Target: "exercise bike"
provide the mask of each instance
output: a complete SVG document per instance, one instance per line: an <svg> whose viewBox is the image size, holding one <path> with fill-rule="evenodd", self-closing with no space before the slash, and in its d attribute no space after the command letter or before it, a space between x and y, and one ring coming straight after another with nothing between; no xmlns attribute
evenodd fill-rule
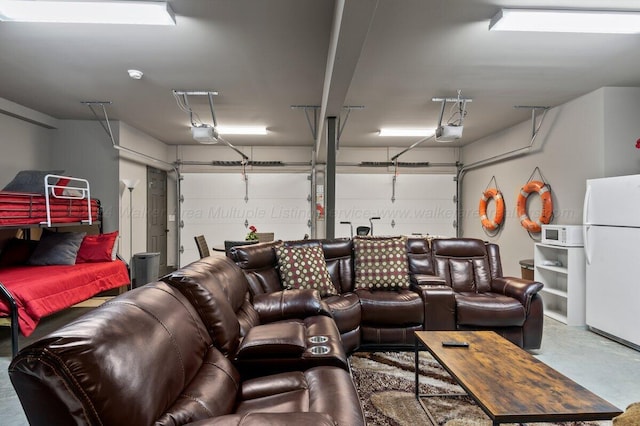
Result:
<svg viewBox="0 0 640 426"><path fill-rule="evenodd" d="M380 220L382 217L371 217L369 219L370 227L364 226L358 226L356 229L356 235L361 236L365 236L369 235L373 236L373 220ZM340 224L348 224L350 227L350 236L352 239L354 235L352 222L348 221L341 221Z"/></svg>

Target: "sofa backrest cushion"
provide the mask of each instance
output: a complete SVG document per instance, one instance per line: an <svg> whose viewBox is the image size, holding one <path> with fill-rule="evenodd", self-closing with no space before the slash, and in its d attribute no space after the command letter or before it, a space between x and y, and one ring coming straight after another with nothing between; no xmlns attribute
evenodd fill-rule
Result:
<svg viewBox="0 0 640 426"><path fill-rule="evenodd" d="M214 383L207 373L211 340L204 325L194 308L180 292L164 283L151 283L126 293L91 311L20 351L9 366L9 375L31 424L50 424L55 419L56 424L152 424L168 413L187 388L201 390L196 395L203 400L203 405L211 407L219 406L222 415L238 396L229 385ZM230 388L227 394L203 390L218 386ZM239 375L232 366L225 364L232 382Z"/></svg>
<svg viewBox="0 0 640 426"><path fill-rule="evenodd" d="M225 257L205 257L163 277L163 281L180 290L195 308L213 340L214 345L226 355L235 353L240 340L240 325L236 313L244 304L248 287L246 280L241 270L229 259Z"/></svg>
<svg viewBox="0 0 640 426"><path fill-rule="evenodd" d="M186 424L196 420L226 415L234 412L237 401L237 396L240 390L240 375L229 359L212 346L205 356L204 361L196 377L192 380L167 411L155 422L155 426L172 426Z"/></svg>
<svg viewBox="0 0 640 426"><path fill-rule="evenodd" d="M498 245L493 243L487 243L486 245L487 253L489 258L489 262L491 269L491 275L492 279L503 277L503 273L502 269L500 253Z"/></svg>
<svg viewBox="0 0 640 426"><path fill-rule="evenodd" d="M355 271L353 261L353 241L350 239L329 239L325 240L318 240L322 247L330 276L335 287L342 293L354 291L355 279Z"/></svg>
<svg viewBox="0 0 640 426"><path fill-rule="evenodd" d="M467 238L457 238L453 239L433 239L432 248L435 264L435 271L437 275L445 279L448 285L458 292L489 292L491 287L491 269L485 244L482 240Z"/></svg>
<svg viewBox="0 0 640 426"><path fill-rule="evenodd" d="M435 272L429 239L425 237L411 237L407 239L407 250L409 269L410 274L435 275Z"/></svg>
<svg viewBox="0 0 640 426"><path fill-rule="evenodd" d="M252 295L270 293L282 290L282 286L277 268L277 259L275 249L283 241L274 241L272 242L262 243L250 245L232 247L229 252L229 256L243 271L247 279L250 291Z"/></svg>
<svg viewBox="0 0 640 426"><path fill-rule="evenodd" d="M358 236L353 238L354 244L355 287L382 290L409 288L408 262L406 242L406 237L364 237Z"/></svg>

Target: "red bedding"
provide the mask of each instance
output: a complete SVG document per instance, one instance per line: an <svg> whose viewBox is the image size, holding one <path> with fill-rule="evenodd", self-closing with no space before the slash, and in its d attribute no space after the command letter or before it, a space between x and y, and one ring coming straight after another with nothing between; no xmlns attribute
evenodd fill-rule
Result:
<svg viewBox="0 0 640 426"><path fill-rule="evenodd" d="M117 260L110 262L86 263L71 265L33 266L15 266L0 269L0 280L13 296L18 306L18 318L20 330L24 336L29 336L33 331L41 318L71 306L87 299L103 291L129 284L127 268L124 262ZM0 316L9 316L10 312L8 303L0 295Z"/></svg>
<svg viewBox="0 0 640 426"><path fill-rule="evenodd" d="M47 220L45 196L40 194L24 193L0 191L0 226L31 224L38 224ZM78 222L88 219L88 206L87 199L65 199L50 197L50 201L52 222L59 223L67 223ZM92 221L98 221L99 202L95 199L91 199L91 205Z"/></svg>

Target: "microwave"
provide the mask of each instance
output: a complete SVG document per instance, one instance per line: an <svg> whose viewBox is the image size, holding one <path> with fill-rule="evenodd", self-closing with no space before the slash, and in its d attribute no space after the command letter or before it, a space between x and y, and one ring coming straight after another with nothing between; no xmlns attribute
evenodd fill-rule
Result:
<svg viewBox="0 0 640 426"><path fill-rule="evenodd" d="M583 225L542 225L541 235L541 242L545 244L573 247L578 247L583 246Z"/></svg>

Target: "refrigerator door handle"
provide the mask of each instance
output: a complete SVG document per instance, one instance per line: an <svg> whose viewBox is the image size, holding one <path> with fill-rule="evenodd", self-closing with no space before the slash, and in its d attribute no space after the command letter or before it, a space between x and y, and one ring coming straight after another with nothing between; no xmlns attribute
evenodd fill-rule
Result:
<svg viewBox="0 0 640 426"><path fill-rule="evenodd" d="M585 256L586 263L589 265L591 262L590 252L588 240L588 231L590 227L589 220L589 209L591 193L591 186L587 183L586 190L584 199L583 210L583 240Z"/></svg>
<svg viewBox="0 0 640 426"><path fill-rule="evenodd" d="M583 209L583 225L587 225L590 224L589 219L589 209L591 194L591 186L587 184L584 200Z"/></svg>
<svg viewBox="0 0 640 426"><path fill-rule="evenodd" d="M584 225L583 228L583 236L584 248L586 264L589 265L591 264L591 253L589 241L588 237L591 226L589 225Z"/></svg>

